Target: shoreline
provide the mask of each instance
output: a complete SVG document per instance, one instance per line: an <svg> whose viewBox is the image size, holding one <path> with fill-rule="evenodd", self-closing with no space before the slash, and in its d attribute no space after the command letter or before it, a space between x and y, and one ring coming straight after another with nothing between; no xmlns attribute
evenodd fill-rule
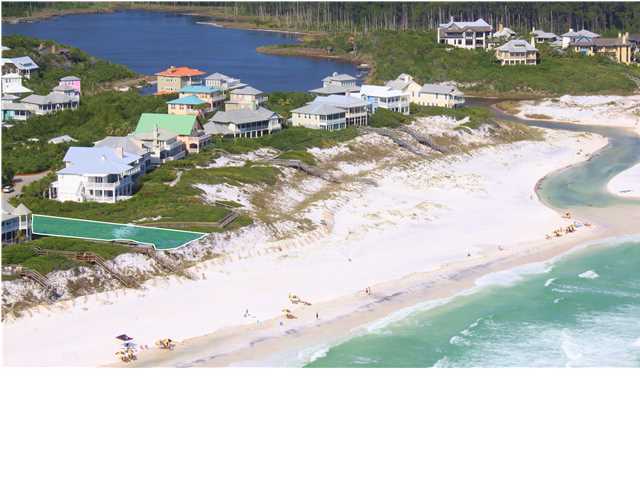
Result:
<svg viewBox="0 0 640 480"><path fill-rule="evenodd" d="M538 141L527 141L495 147L490 145L446 169L473 179L474 169L486 172L492 184L488 191L456 187L436 187L434 201L442 201L455 210L435 223L407 220L395 227L372 231L360 240L348 240L359 231L355 218L385 212L385 204L373 205L369 215L350 200L350 208L338 210L338 230L348 229L347 239L332 235L303 248L298 238L291 242L298 247L256 257L235 254L228 265L211 260L198 265L194 272L204 280L185 285L181 279L159 279L148 282L144 291L121 291L85 296L52 308L39 307L4 330L11 334L13 352L8 352L4 360L11 364L50 364L55 355L57 364L92 365L113 365L97 359L112 356L117 345L107 339L123 333L133 335L142 345L165 335L181 341L174 352L144 350L133 367L190 364L211 366L252 363L257 356L273 357L274 352L302 351L343 340L354 329L378 320L400 309L434 298L445 298L473 286L475 280L489 273L551 258L581 243L612 235L612 229L603 227L582 228L570 235L545 241L543 233L565 223L557 212L529 198L539 177L566 165L574 165L587 159L607 143L603 137L585 134L560 135L546 129L553 141L551 145ZM289 289L287 285L295 285L295 292L315 303L309 307L289 306L297 318L280 325L283 315L278 315ZM420 250L420 237L428 232L450 239L417 263L409 247ZM401 258L390 257L376 265L368 257L386 253L375 246L380 242L400 242L396 248ZM248 303L244 303L247 293L263 285L263 277L282 268L286 273L265 292L257 290ZM496 188L496 176L500 176L506 157L513 163L513 178L501 188ZM491 210L506 202L512 203L510 213L503 219L508 227L492 220ZM407 185L406 174L390 185L405 194L417 185ZM258 315L257 320L241 319L234 311L244 311L243 303ZM512 158L521 154L526 158L534 151L541 153L541 159L524 164ZM474 230L474 222L488 229L458 238L461 228ZM367 194L375 198L387 196L383 187L370 188ZM172 291L183 299L179 306L167 299L166 291ZM70 328L82 343L64 344ZM373 295L365 296L359 287L373 285ZM33 344L31 352L13 346L25 342ZM347 250L366 246L368 251L358 254ZM340 280L333 285L316 280L321 278ZM198 304L203 301L212 305L205 311ZM355 253L354 266L344 262ZM390 200L393 205L402 200L400 196ZM371 203L366 195L359 202ZM502 236L511 229L511 239ZM320 322L315 321L315 312L320 313ZM176 317L190 320L176 323ZM337 269L347 269L342 277ZM417 227L427 230L411 233ZM269 244L257 245L263 251ZM429 167L429 175L438 174Z"/></svg>

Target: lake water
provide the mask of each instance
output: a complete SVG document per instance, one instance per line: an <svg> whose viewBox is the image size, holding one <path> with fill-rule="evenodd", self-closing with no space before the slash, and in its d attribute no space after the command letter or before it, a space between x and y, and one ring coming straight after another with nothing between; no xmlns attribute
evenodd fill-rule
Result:
<svg viewBox="0 0 640 480"><path fill-rule="evenodd" d="M95 56L124 65L139 73L153 74L173 65L179 66L184 65L200 69L209 73L220 72L240 79L244 82L264 91L303 91L320 87L322 78L336 71L356 76L358 72L354 65L330 60L268 55L256 53L256 48L263 45L296 43L296 37L288 34L220 28L197 23L204 20L198 17L152 12L129 11L106 14L88 14L64 16L32 23L2 24L3 35L21 34L54 41L77 47Z"/></svg>

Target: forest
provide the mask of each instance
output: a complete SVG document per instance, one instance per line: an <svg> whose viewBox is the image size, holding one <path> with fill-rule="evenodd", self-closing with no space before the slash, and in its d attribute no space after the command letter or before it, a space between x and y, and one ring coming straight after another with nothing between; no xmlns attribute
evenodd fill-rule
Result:
<svg viewBox="0 0 640 480"><path fill-rule="evenodd" d="M27 17L46 10L52 11L142 8L182 11L200 11L204 15L218 16L222 18L242 18L255 24L312 31L357 31L361 32L387 30L430 30L454 17L458 20L474 20L480 16L495 26L501 23L515 30L528 31L535 27L562 33L571 27L575 29L586 28L606 35L619 31L640 31L640 3L636 2L158 2L86 2L13 2L3 4L3 16L8 17Z"/></svg>

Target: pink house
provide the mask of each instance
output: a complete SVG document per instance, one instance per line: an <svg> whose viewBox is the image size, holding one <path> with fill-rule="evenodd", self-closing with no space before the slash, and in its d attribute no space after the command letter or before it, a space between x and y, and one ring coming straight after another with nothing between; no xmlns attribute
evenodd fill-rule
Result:
<svg viewBox="0 0 640 480"><path fill-rule="evenodd" d="M68 76L62 77L59 81L59 86L61 87L75 89L79 94L81 91L81 78L74 76Z"/></svg>

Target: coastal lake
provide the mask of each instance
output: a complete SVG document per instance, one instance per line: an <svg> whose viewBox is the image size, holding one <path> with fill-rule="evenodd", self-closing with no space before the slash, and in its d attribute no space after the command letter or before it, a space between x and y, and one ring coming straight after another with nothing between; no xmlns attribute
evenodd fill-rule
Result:
<svg viewBox="0 0 640 480"><path fill-rule="evenodd" d="M48 39L79 48L97 57L124 65L139 73L152 75L173 65L197 68L209 73L219 72L238 78L256 88L266 91L303 91L320 87L322 78L336 71L355 76L359 73L353 64L331 60L269 55L257 53L256 47L273 44L292 44L297 42L296 35L271 32L222 28L203 23L209 21L200 17L155 12L128 11L104 14L83 14L62 16L32 23L2 24L3 35L20 34L43 39Z"/></svg>

